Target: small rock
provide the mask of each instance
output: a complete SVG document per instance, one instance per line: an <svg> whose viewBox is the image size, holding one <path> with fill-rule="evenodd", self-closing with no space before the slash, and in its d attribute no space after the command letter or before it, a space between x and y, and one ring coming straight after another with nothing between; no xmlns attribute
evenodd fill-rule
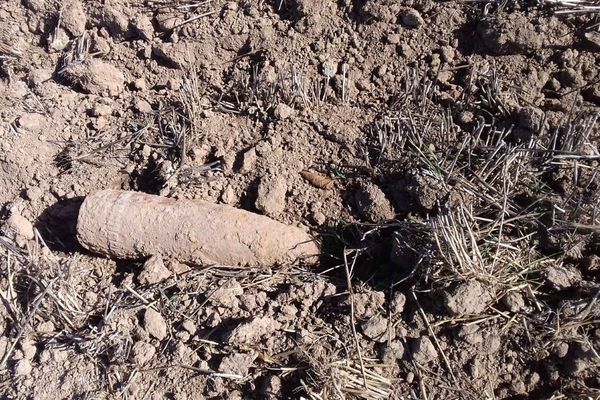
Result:
<svg viewBox="0 0 600 400"><path fill-rule="evenodd" d="M403 56L408 59L414 59L416 54L414 49L409 44L405 43L401 43L400 45L399 43L398 49L397 51Z"/></svg>
<svg viewBox="0 0 600 400"><path fill-rule="evenodd" d="M358 213L365 219L374 223L378 223L395 218L395 213L391 204L379 187L369 182L362 182L357 188L355 195L355 201Z"/></svg>
<svg viewBox="0 0 600 400"><path fill-rule="evenodd" d="M65 30L60 27L53 31L53 35L49 37L47 46L49 52L59 52L63 50L69 42L69 38Z"/></svg>
<svg viewBox="0 0 600 400"><path fill-rule="evenodd" d="M96 119L92 121L93 128L99 131L102 130L106 126L108 122L106 118L104 117L97 117Z"/></svg>
<svg viewBox="0 0 600 400"><path fill-rule="evenodd" d="M181 18L175 17L170 13L166 12L163 13L159 12L155 18L158 28L162 31L166 31L170 30L174 28L182 22Z"/></svg>
<svg viewBox="0 0 600 400"><path fill-rule="evenodd" d="M239 305L238 295L240 297L243 293L243 289L241 285L238 281L234 280L230 280L213 291L209 299L211 304L217 307L221 307L231 309L237 309Z"/></svg>
<svg viewBox="0 0 600 400"><path fill-rule="evenodd" d="M141 341L137 341L132 348L132 353L133 361L140 366L144 365L148 362L154 357L156 350L154 346L149 343Z"/></svg>
<svg viewBox="0 0 600 400"><path fill-rule="evenodd" d="M91 117L107 116L112 114L112 108L110 105L104 104L98 104L91 108L89 112Z"/></svg>
<svg viewBox="0 0 600 400"><path fill-rule="evenodd" d="M158 256L151 256L144 264L143 269L141 273L139 274L138 279L139 282L144 285L152 285L163 281L167 279L171 276L171 272L164 264L162 257Z"/></svg>
<svg viewBox="0 0 600 400"><path fill-rule="evenodd" d="M249 370L257 356L255 352L249 353L238 353L227 356L222 359L218 369L222 373L236 375L243 377L247 375Z"/></svg>
<svg viewBox="0 0 600 400"><path fill-rule="evenodd" d="M326 216L323 212L319 211L317 211L313 213L313 219L317 225L321 226L322 225L327 221L327 217Z"/></svg>
<svg viewBox="0 0 600 400"><path fill-rule="evenodd" d="M362 330L365 335L372 340L379 342L384 342L388 340L388 338L386 334L388 329L388 319L380 315L371 318L365 322L361 325Z"/></svg>
<svg viewBox="0 0 600 400"><path fill-rule="evenodd" d="M53 71L49 69L45 68L37 68L30 71L27 78L28 82L31 87L38 87L44 83L52 79Z"/></svg>
<svg viewBox="0 0 600 400"><path fill-rule="evenodd" d="M36 12L39 12L44 10L46 5L46 0L26 0L22 3L29 9Z"/></svg>
<svg viewBox="0 0 600 400"><path fill-rule="evenodd" d="M15 364L14 373L17 376L24 376L22 377L29 376L31 373L33 368L32 367L30 360L26 359L21 359Z"/></svg>
<svg viewBox="0 0 600 400"><path fill-rule="evenodd" d="M179 90L182 84L182 80L179 78L171 78L167 80L166 85L167 89L175 91Z"/></svg>
<svg viewBox="0 0 600 400"><path fill-rule="evenodd" d="M265 336L273 334L276 331L282 327L280 323L271 317L265 316L251 319L248 321L241 323L228 334L225 341L231 345L237 345L241 344L250 345L258 343Z"/></svg>
<svg viewBox="0 0 600 400"><path fill-rule="evenodd" d="M193 57L192 49L185 43L167 43L162 42L153 44L152 50L152 54L170 67L178 69L182 69L187 62L194 61L189 57Z"/></svg>
<svg viewBox="0 0 600 400"><path fill-rule="evenodd" d="M466 315L479 314L485 311L489 303L492 299L491 295L481 282L472 279L471 281L459 284L449 293L445 293L444 302L449 312L453 315Z"/></svg>
<svg viewBox="0 0 600 400"><path fill-rule="evenodd" d="M426 364L437 359L438 355L434 345L431 341L428 336L422 336L414 342L411 348L412 350L412 355L415 361L420 364Z"/></svg>
<svg viewBox="0 0 600 400"><path fill-rule="evenodd" d="M85 31L87 20L87 16L82 3L78 0L67 0L62 2L61 26L74 36L81 36Z"/></svg>
<svg viewBox="0 0 600 400"><path fill-rule="evenodd" d="M440 50L440 55L442 60L447 63L451 62L455 56L455 49L451 46L442 46Z"/></svg>
<svg viewBox="0 0 600 400"><path fill-rule="evenodd" d="M569 266L559 265L549 267L542 273L545 277L546 283L551 289L558 291L562 290L567 289L577 284L581 279L581 273L576 268Z"/></svg>
<svg viewBox="0 0 600 400"><path fill-rule="evenodd" d="M468 372L472 378L476 379L480 377L482 368L481 362L479 358L478 357L474 357L467 367Z"/></svg>
<svg viewBox="0 0 600 400"><path fill-rule="evenodd" d="M16 213L12 213L10 217L6 220L5 224L1 227L2 232L8 237L14 240L19 239L31 240L35 237L34 233L34 229L32 223L24 217Z"/></svg>
<svg viewBox="0 0 600 400"><path fill-rule="evenodd" d="M567 355L569 350L569 344L565 342L561 342L556 345L556 346L554 350L554 354L559 358L563 358Z"/></svg>
<svg viewBox="0 0 600 400"><path fill-rule="evenodd" d="M194 365L199 361L199 357L197 353L192 349L184 344L185 343L177 342L174 354L176 355L180 363L187 365ZM187 336L187 332L179 332L183 333Z"/></svg>
<svg viewBox="0 0 600 400"><path fill-rule="evenodd" d="M497 352L501 349L502 343L500 339L500 337L495 334L491 334L486 337L485 336L483 348L485 353L488 354L493 354Z"/></svg>
<svg viewBox="0 0 600 400"><path fill-rule="evenodd" d="M421 15L416 9L409 8L402 11L400 15L401 21L403 25L412 28L418 28L420 27L425 23Z"/></svg>
<svg viewBox="0 0 600 400"><path fill-rule="evenodd" d="M581 86L585 83L583 79L578 71L571 67L567 67L559 72L559 78L560 82L563 87L574 87Z"/></svg>
<svg viewBox="0 0 600 400"><path fill-rule="evenodd" d="M144 314L144 328L149 335L159 340L162 340L167 337L167 325L162 315L158 312L151 308L147 308Z"/></svg>
<svg viewBox="0 0 600 400"><path fill-rule="evenodd" d="M282 213L285 208L286 200L287 184L284 178L280 176L268 176L260 180L258 188L257 198L255 204L256 208L263 213L269 216L275 217Z"/></svg>
<svg viewBox="0 0 600 400"><path fill-rule="evenodd" d="M210 328L214 328L218 326L222 321L222 320L218 312L214 311L208 314L206 318L205 323L206 327Z"/></svg>
<svg viewBox="0 0 600 400"><path fill-rule="evenodd" d="M25 193L25 197L27 200L35 202L39 200L43 197L44 192L39 187L35 186L28 188Z"/></svg>
<svg viewBox="0 0 600 400"><path fill-rule="evenodd" d="M221 200L223 203L231 205L235 203L237 198L236 195L234 188L230 185L227 185L224 189L221 195Z"/></svg>
<svg viewBox="0 0 600 400"><path fill-rule="evenodd" d="M46 321L39 323L36 328L36 332L42 334L48 334L53 333L57 330L56 329L52 321Z"/></svg>

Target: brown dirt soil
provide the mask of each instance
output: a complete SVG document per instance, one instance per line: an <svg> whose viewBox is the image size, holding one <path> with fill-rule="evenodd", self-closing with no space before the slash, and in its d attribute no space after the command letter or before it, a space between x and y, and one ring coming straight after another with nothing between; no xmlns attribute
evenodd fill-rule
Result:
<svg viewBox="0 0 600 400"><path fill-rule="evenodd" d="M600 399L600 141L600 44L596 14L532 1L437 2L429 0L279 0L251 1L7 0L0 2L0 251L0 399L239 399L243 398L374 399ZM318 237L323 255L317 266L285 261L267 266L187 265L175 256L133 260L109 259L85 250L75 239L79 207L87 195L103 189L123 189L227 205L263 215ZM145 228L155 236L163 227L155 219Z"/></svg>

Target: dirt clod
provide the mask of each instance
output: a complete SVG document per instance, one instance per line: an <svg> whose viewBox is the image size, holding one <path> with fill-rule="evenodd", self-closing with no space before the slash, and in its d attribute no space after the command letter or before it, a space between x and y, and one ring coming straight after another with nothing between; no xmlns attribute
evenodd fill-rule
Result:
<svg viewBox="0 0 600 400"><path fill-rule="evenodd" d="M147 308L144 314L144 328L149 335L159 340L164 340L167 336L167 326L166 322L161 314L157 311L151 308Z"/></svg>
<svg viewBox="0 0 600 400"><path fill-rule="evenodd" d="M517 12L502 16L494 16L482 21L477 28L486 47L496 54L528 54L541 48L543 43L542 38L530 20L523 14Z"/></svg>
<svg viewBox="0 0 600 400"><path fill-rule="evenodd" d="M385 301L385 295L383 292L373 291L369 291L365 293L359 293L355 294L354 299L354 307L357 318L370 318L379 312L380 308L382 308Z"/></svg>
<svg viewBox="0 0 600 400"><path fill-rule="evenodd" d="M34 232L32 223L27 219L21 215L17 213L12 213L8 219L5 222L1 229L3 234L15 240L32 240L34 237Z"/></svg>
<svg viewBox="0 0 600 400"><path fill-rule="evenodd" d="M371 183L362 183L357 188L355 192L355 200L358 213L365 219L370 222L378 223L394 218L395 213L390 202L380 188Z"/></svg>
<svg viewBox="0 0 600 400"><path fill-rule="evenodd" d="M156 350L154 346L149 343L141 341L138 341L133 345L132 350L133 361L137 364L141 366L145 365L147 363L152 360L155 354Z"/></svg>
<svg viewBox="0 0 600 400"><path fill-rule="evenodd" d="M453 290L444 294L444 303L448 311L453 315L472 315L479 314L486 310L488 304L492 299L492 297L488 290L481 282L474 280L463 283L461 283L455 286Z"/></svg>
<svg viewBox="0 0 600 400"><path fill-rule="evenodd" d="M151 285L162 282L167 279L171 276L171 272L165 265L161 256L152 256L144 263L142 271L138 276L138 280L141 284L146 285Z"/></svg>
<svg viewBox="0 0 600 400"><path fill-rule="evenodd" d="M269 316L265 316L263 317L257 317L241 323L232 330L226 337L225 341L231 345L256 344L267 335L272 334L281 327L281 323Z"/></svg>
<svg viewBox="0 0 600 400"><path fill-rule="evenodd" d="M81 36L85 31L87 20L87 16L82 3L78 0L68 0L62 3L61 25L74 37Z"/></svg>
<svg viewBox="0 0 600 400"><path fill-rule="evenodd" d="M118 95L124 88L125 78L122 72L116 67L104 61L97 59L88 59L83 62L69 65L60 71L60 74L69 82L86 93L98 95L106 93L112 96Z"/></svg>
<svg viewBox="0 0 600 400"><path fill-rule="evenodd" d="M400 14L400 18L403 25L412 28L417 28L421 27L424 23L423 17L421 15L417 10L410 8L403 10Z"/></svg>
<svg viewBox="0 0 600 400"><path fill-rule="evenodd" d="M437 359L438 355L437 351L434 345L428 336L423 336L417 339L416 339L411 348L413 359L418 363L424 365Z"/></svg>
<svg viewBox="0 0 600 400"><path fill-rule="evenodd" d="M508 292L503 299L504 306L505 305L509 311L514 312L518 312L522 311L525 307L525 300L521 294L517 292Z"/></svg>
<svg viewBox="0 0 600 400"><path fill-rule="evenodd" d="M226 357L222 359L219 365L219 372L227 374L237 375L243 377L247 375L249 370L257 356L256 353L235 353Z"/></svg>
<svg viewBox="0 0 600 400"><path fill-rule="evenodd" d="M22 359L18 361L17 362L14 368L14 374L17 376L24 377L29 376L33 368L31 363L30 360L26 359Z"/></svg>
<svg viewBox="0 0 600 400"><path fill-rule="evenodd" d="M544 272L544 275L547 283L552 289L557 290L562 290L567 289L577 284L581 279L581 275L579 271L571 267L562 265L549 266Z"/></svg>
<svg viewBox="0 0 600 400"><path fill-rule="evenodd" d="M259 182L257 198L255 204L257 209L266 215L274 217L280 214L285 208L285 200L287 188L286 182L284 178L280 176L269 176Z"/></svg>
<svg viewBox="0 0 600 400"><path fill-rule="evenodd" d="M380 315L378 315L369 319L361 325L362 330L365 335L372 340L379 342L383 342L389 340L386 334L388 330L388 319Z"/></svg>

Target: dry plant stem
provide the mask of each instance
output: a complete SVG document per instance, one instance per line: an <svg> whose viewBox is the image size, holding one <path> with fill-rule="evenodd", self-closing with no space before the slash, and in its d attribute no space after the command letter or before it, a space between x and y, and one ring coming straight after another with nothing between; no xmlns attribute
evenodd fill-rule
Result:
<svg viewBox="0 0 600 400"><path fill-rule="evenodd" d="M347 252L345 248L343 254L344 259L344 263L345 271L346 278L350 301L350 310L351 326L359 359L364 386L367 390L368 388L367 378L366 376L364 364L360 348L360 345L356 329L356 323L354 309L354 303L353 288L352 284L351 279L350 269L354 270L354 266L358 255L355 254L352 264L352 268L348 267Z"/></svg>
<svg viewBox="0 0 600 400"><path fill-rule="evenodd" d="M51 289L52 285L61 277L56 277L48 284L40 294L38 294L33 302L33 306L26 319L22 324L16 337L13 341L0 362L0 369L6 368L6 363L11 355L22 336L26 328L30 323L44 299L46 295Z"/></svg>

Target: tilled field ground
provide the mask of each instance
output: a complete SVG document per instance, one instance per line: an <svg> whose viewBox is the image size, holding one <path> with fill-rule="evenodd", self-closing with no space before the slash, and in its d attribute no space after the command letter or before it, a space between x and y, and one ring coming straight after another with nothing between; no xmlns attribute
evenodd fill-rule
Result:
<svg viewBox="0 0 600 400"><path fill-rule="evenodd" d="M0 200L3 216L0 241L0 399L233 399L237 398L378 399L592 399L600 397L600 178L599 173L600 37L596 5L500 1L456 2L372 0L169 1L165 0L5 0L0 3ZM270 266L185 265L178 259L115 260L87 252L75 239L78 211L84 196L101 189L123 189L231 205L304 229L319 238L323 254L317 267L300 263Z"/></svg>

